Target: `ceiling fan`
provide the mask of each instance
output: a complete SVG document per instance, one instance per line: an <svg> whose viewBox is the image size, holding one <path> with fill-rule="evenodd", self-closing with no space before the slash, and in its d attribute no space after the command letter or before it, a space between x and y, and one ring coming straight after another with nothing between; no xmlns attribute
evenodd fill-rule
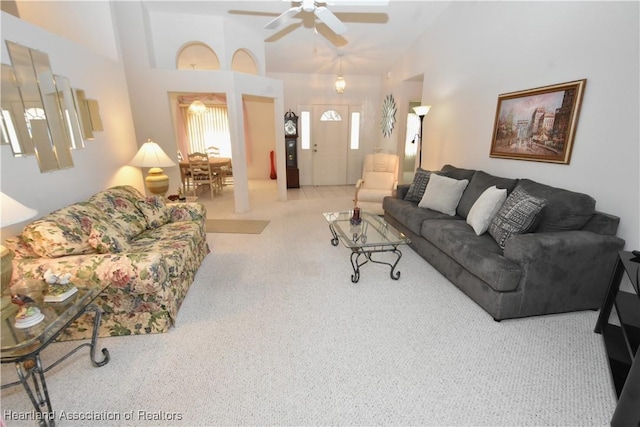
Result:
<svg viewBox="0 0 640 427"><path fill-rule="evenodd" d="M313 0L294 0L294 2L300 5L292 7L265 25L264 29L275 29L279 27L296 15L301 12L312 12L337 35L341 35L347 31L347 26L330 11L325 5L335 5L346 6L350 5L365 6L386 6L389 0L336 0L324 2Z"/></svg>

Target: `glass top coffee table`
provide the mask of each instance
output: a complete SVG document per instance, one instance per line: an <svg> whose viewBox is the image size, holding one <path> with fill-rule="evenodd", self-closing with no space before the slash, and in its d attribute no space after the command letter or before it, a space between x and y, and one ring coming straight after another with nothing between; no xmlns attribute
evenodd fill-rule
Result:
<svg viewBox="0 0 640 427"><path fill-rule="evenodd" d="M399 246L409 244L410 240L402 233L386 222L383 217L366 212L361 212L359 221L353 219L353 210L347 211L323 213L332 234L331 244L336 247L340 241L351 250L351 262L354 273L350 278L353 283L358 282L360 277L360 267L370 261L374 263L387 265L391 268L390 277L395 280L399 279L401 271L395 271L396 267L402 256ZM380 259L373 260L372 255L382 253L394 254L396 258L394 262L387 262Z"/></svg>
<svg viewBox="0 0 640 427"><path fill-rule="evenodd" d="M54 413L52 409L44 374L83 347L90 346L90 356L92 364L97 367L105 365L110 358L107 348L102 348L103 358L99 362L95 358L95 353L101 316L101 309L93 302L105 287L92 285L73 282L79 290L72 296L61 302L44 303L40 308L44 318L40 323L27 328L16 328L14 323L18 307L13 304L3 307L1 314L1 363L14 363L20 381L1 385L2 389L20 384L24 387L35 409L35 417L41 426L55 426ZM81 344L47 367L43 367L39 354L62 333L70 324L87 311L91 311L95 313L92 337L90 342ZM29 384L30 377L34 385L35 393ZM46 405L46 413L41 409Z"/></svg>

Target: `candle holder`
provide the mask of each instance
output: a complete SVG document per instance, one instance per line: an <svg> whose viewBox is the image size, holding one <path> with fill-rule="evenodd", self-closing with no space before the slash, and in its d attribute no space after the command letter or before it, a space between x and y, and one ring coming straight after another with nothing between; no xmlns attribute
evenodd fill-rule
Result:
<svg viewBox="0 0 640 427"><path fill-rule="evenodd" d="M356 206L353 211L352 217L350 219L350 224L353 225L359 225L362 221L360 214L360 208Z"/></svg>

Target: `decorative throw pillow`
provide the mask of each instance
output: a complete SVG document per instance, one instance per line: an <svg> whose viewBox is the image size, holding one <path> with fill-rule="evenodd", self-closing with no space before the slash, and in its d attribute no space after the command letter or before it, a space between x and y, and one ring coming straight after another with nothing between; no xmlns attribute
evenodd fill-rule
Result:
<svg viewBox="0 0 640 427"><path fill-rule="evenodd" d="M169 222L170 220L170 212L163 198L159 196L156 196L136 201L136 204L138 208L143 214L148 224L149 228L157 228Z"/></svg>
<svg viewBox="0 0 640 427"><path fill-rule="evenodd" d="M498 212L493 219L489 227L489 232L503 250L504 249L507 239L515 234L523 234L534 230L540 217L540 213L546 204L546 200L534 197L529 194L520 186L517 186L508 197Z"/></svg>
<svg viewBox="0 0 640 427"><path fill-rule="evenodd" d="M417 203L421 200L428 183L431 172L420 168L418 168L415 173L414 178L405 196L404 200Z"/></svg>
<svg viewBox="0 0 640 427"><path fill-rule="evenodd" d="M107 253L116 253L129 252L131 248L126 237L114 223L104 222L97 222L93 224L89 239L89 243L97 252L102 254Z"/></svg>
<svg viewBox="0 0 640 427"><path fill-rule="evenodd" d="M467 179L459 180L435 174L431 174L430 178L423 196L418 206L424 208L428 208L443 213L454 216L456 212L456 208L463 193L469 182Z"/></svg>
<svg viewBox="0 0 640 427"><path fill-rule="evenodd" d="M439 172L433 172L425 170L418 167L414 175L414 178L404 198L404 200L416 203L420 202L423 196L429 180L431 174L437 174L443 176L448 176L447 173L438 171Z"/></svg>
<svg viewBox="0 0 640 427"><path fill-rule="evenodd" d="M485 190L474 203L471 208L467 217L466 222L474 229L475 233L479 236L487 231L492 220L504 203L507 197L507 189L499 189L494 185Z"/></svg>

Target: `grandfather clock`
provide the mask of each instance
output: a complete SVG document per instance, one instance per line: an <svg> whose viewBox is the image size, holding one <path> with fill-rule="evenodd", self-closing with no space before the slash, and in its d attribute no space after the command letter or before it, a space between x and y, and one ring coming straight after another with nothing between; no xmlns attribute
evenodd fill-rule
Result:
<svg viewBox="0 0 640 427"><path fill-rule="evenodd" d="M299 171L297 161L297 149L298 127L298 116L290 110L285 114L284 121L284 129L286 149L286 166L287 188L299 188Z"/></svg>

